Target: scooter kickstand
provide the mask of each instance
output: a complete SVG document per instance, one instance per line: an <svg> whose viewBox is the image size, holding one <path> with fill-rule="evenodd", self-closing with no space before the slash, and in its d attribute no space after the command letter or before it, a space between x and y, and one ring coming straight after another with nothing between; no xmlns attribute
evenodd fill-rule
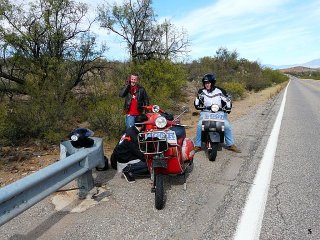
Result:
<svg viewBox="0 0 320 240"><path fill-rule="evenodd" d="M186 177L185 171L183 175L184 177L184 181L183 188L186 192L187 188Z"/></svg>

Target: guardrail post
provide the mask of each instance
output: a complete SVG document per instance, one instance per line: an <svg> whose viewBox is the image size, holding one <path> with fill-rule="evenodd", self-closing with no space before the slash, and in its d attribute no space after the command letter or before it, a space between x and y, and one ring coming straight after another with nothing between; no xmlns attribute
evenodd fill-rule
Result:
<svg viewBox="0 0 320 240"><path fill-rule="evenodd" d="M79 199L85 199L90 190L94 189L94 180L92 175L92 171L91 169L79 177L77 179L77 183L79 190L79 194L78 192ZM75 153L84 149L86 148L77 148L73 147L70 141L70 140L62 142L61 141L60 148L60 159L61 159L65 158ZM95 157L97 156L88 156L84 161L80 162L80 165L87 166L85 165L89 166L90 164L90 158ZM102 152L98 152L99 157L104 157L104 155L103 150Z"/></svg>
<svg viewBox="0 0 320 240"><path fill-rule="evenodd" d="M77 179L77 183L79 188L79 194L78 192L79 199L85 199L89 191L94 188L94 182L92 174L92 170L89 170Z"/></svg>

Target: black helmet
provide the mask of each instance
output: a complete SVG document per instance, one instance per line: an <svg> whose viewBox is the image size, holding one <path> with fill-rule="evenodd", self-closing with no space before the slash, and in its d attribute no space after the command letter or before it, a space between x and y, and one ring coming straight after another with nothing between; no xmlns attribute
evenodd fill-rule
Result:
<svg viewBox="0 0 320 240"><path fill-rule="evenodd" d="M94 133L90 129L84 128L76 128L71 132L69 136L71 143L73 147L77 148L86 147L84 148L91 147L92 147L94 143L94 140L90 138Z"/></svg>
<svg viewBox="0 0 320 240"><path fill-rule="evenodd" d="M209 74L205 74L202 79L203 87L205 83L205 82L209 82L211 83L211 87L213 87L215 85L216 81L216 77L214 73L207 73Z"/></svg>

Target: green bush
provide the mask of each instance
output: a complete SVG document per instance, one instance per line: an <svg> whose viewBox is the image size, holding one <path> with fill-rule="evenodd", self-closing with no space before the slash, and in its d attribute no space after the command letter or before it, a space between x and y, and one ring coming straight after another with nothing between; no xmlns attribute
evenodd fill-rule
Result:
<svg viewBox="0 0 320 240"><path fill-rule="evenodd" d="M60 142L67 139L68 133L70 132L59 130L61 131L52 130L54 129L50 129L46 131L45 131L43 135L43 139L44 139L46 143L58 144Z"/></svg>
<svg viewBox="0 0 320 240"><path fill-rule="evenodd" d="M233 100L242 99L245 97L245 87L242 83L236 82L232 81L234 82L227 82L223 84L223 88L231 95Z"/></svg>
<svg viewBox="0 0 320 240"><path fill-rule="evenodd" d="M261 78L252 78L246 81L246 89L250 91L254 91L257 92L271 86L272 84L272 82L270 81L263 81L263 79Z"/></svg>
<svg viewBox="0 0 320 240"><path fill-rule="evenodd" d="M3 104L1 104L0 107L0 144L4 145L8 145L10 142L6 137L8 134L9 136L10 127L11 127L8 121L7 120L7 114L8 110L6 106Z"/></svg>
<svg viewBox="0 0 320 240"><path fill-rule="evenodd" d="M66 122L72 122L74 117L81 109L77 102L73 99L69 99L62 103L57 101L48 94L44 97L38 98L31 98L27 100L19 100L10 103L2 120L2 126L0 131L2 131L4 139L14 144L17 144L29 139L37 138L42 139L50 143L57 143L68 129L67 128Z"/></svg>
<svg viewBox="0 0 320 240"><path fill-rule="evenodd" d="M116 63L107 66L104 70L103 79L92 76L90 79L90 91L87 93L86 98L87 111L86 118L93 131L102 131L104 136L109 139L118 138L125 128L125 114L123 109L124 103L124 98L119 97L119 92L121 88L125 86L127 77L132 72L129 64L121 63L115 64Z"/></svg>
<svg viewBox="0 0 320 240"><path fill-rule="evenodd" d="M89 106L88 116L88 120L94 131L95 130L102 130L107 136L107 138L111 138L118 137L125 128L125 115L123 111L123 99L119 98L107 98L99 100L95 102L92 102Z"/></svg>
<svg viewBox="0 0 320 240"><path fill-rule="evenodd" d="M297 72L289 72L291 71L286 72L286 73L294 76L299 78L308 79L320 80L320 70L317 71L315 70L311 71ZM287 75L286 77L288 78Z"/></svg>
<svg viewBox="0 0 320 240"><path fill-rule="evenodd" d="M142 85L145 87L150 98L150 104L155 104L160 105L161 108L165 109L169 109L175 106L177 101L181 100L184 92L181 90L187 81L187 77L185 69L181 65L172 63L172 62L165 60L152 60L144 63L133 68L133 71L138 72L140 76Z"/></svg>
<svg viewBox="0 0 320 240"><path fill-rule="evenodd" d="M276 84L278 84L284 82L288 80L288 76L284 74L277 70L273 70L269 68L266 68L262 71L262 75L265 80L266 81L270 81Z"/></svg>

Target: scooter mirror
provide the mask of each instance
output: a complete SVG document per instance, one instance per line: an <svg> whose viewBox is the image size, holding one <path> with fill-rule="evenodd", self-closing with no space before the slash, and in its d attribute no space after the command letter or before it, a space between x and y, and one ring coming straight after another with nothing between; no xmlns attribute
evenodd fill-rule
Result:
<svg viewBox="0 0 320 240"><path fill-rule="evenodd" d="M189 107L185 106L182 106L181 110L186 113L187 112L189 112Z"/></svg>
<svg viewBox="0 0 320 240"><path fill-rule="evenodd" d="M152 112L157 113L160 111L160 107L157 105L153 105L152 108Z"/></svg>

